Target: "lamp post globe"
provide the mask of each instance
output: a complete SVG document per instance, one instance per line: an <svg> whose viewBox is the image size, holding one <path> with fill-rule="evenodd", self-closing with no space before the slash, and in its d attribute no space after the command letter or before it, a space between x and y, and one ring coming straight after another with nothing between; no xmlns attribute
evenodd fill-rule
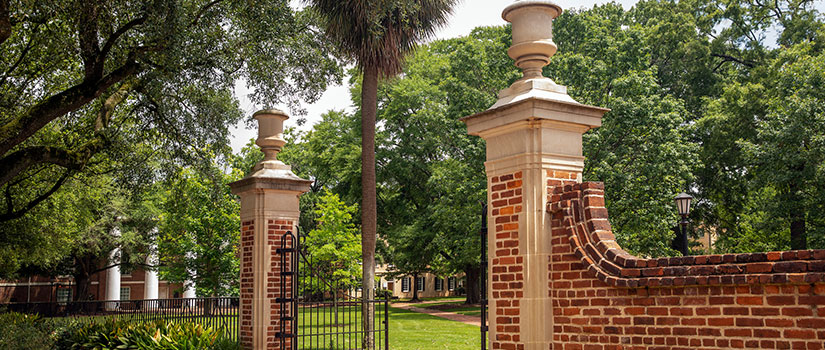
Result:
<svg viewBox="0 0 825 350"><path fill-rule="evenodd" d="M693 197L688 194L683 192L676 196L675 199L679 215L686 218L690 213L691 207L690 205L692 201Z"/></svg>
<svg viewBox="0 0 825 350"><path fill-rule="evenodd" d="M690 214L691 206L691 202L693 197L683 192L676 196L675 200L678 212L682 219L680 222L680 231L681 235L680 239L681 243L680 246L683 256L689 255L689 250L687 234L687 227L689 223L688 216Z"/></svg>

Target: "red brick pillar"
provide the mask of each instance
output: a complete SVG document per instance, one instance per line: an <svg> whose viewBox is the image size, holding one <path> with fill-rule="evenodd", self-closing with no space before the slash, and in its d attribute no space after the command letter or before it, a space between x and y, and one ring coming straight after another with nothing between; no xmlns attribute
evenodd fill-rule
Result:
<svg viewBox="0 0 825 350"><path fill-rule="evenodd" d="M462 119L467 125L469 134L480 136L486 140L489 214L488 257L489 341L492 349L549 349L553 334L552 303L548 289L549 278L548 267L552 254L550 218L546 211L548 196L555 186L580 182L584 159L582 155L582 134L599 125L606 109L580 104L567 95L566 88L541 75L541 69L557 49L552 40L552 19L560 14L561 8L549 1L515 2L504 10L503 17L513 23L513 45L508 52L523 71L524 77L499 93L499 100L488 110Z"/></svg>
<svg viewBox="0 0 825 350"><path fill-rule="evenodd" d="M265 110L254 113L254 117L259 123L259 136L256 142L265 155L264 160L255 166L252 173L243 179L230 184L233 192L241 197L241 235L240 256L241 260L240 285L240 341L243 349L293 349L290 339L286 338L283 348L277 334L281 329L280 316L290 316L288 306L283 315L275 298L281 297L280 282L282 268L293 270L293 266L281 266L281 257L276 250L281 247L281 237L288 231L295 233L299 217L299 196L308 191L311 181L302 179L292 173L290 167L277 160L276 156L285 143L282 136L284 120L288 118L283 112L276 110ZM287 333L291 333L290 327L286 327Z"/></svg>

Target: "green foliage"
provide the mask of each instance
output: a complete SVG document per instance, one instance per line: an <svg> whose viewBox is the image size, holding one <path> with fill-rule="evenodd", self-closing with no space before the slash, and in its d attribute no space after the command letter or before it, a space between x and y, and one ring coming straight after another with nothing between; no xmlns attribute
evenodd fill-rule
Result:
<svg viewBox="0 0 825 350"><path fill-rule="evenodd" d="M101 322L89 322L76 324L57 333L56 349L60 350L111 349L147 349L170 350L193 350L197 349L228 350L239 349L239 345L226 336L223 329L216 329L188 322L178 323L163 321L134 322L112 319Z"/></svg>
<svg viewBox="0 0 825 350"><path fill-rule="evenodd" d="M52 196L47 203L34 209L22 218L4 224L2 230L6 235L7 249L0 250L0 277L13 278L35 273L50 275L73 275L77 281L79 288L75 296L82 299L88 297L91 276L110 266L109 253L115 246L119 248L120 269L129 271L143 264L150 249L150 243L154 238L153 230L157 213L155 195L139 190L130 191L119 184L117 179L107 176L86 176L81 174L64 185L61 191ZM56 211L65 216L54 217Z"/></svg>
<svg viewBox="0 0 825 350"><path fill-rule="evenodd" d="M368 1L362 0L343 2L335 0L309 0L307 1L321 18L327 36L345 56L355 61L359 68L377 68L383 76L390 77L400 72L406 55L413 51L417 43L431 37L438 28L446 24L456 0L433 0L429 1L389 0Z"/></svg>
<svg viewBox="0 0 825 350"><path fill-rule="evenodd" d="M486 198L486 179L483 168L484 154L483 140L466 134L466 128L457 118L484 110L495 101L495 93L516 77L516 71L505 52L510 42L507 28L477 28L468 37L434 42L418 50L408 61L403 76L382 86L380 118L385 125L379 133L379 168L382 231L387 241L386 258L395 267L394 274L412 275L429 271L445 274L474 270L478 266L480 238L478 234L481 202Z"/></svg>
<svg viewBox="0 0 825 350"><path fill-rule="evenodd" d="M8 312L10 313L0 313L0 348L5 349L30 350L46 350L53 349L54 345L54 341L50 333L52 328L51 323L37 316Z"/></svg>
<svg viewBox="0 0 825 350"><path fill-rule="evenodd" d="M555 39L561 47L545 71L559 83L567 85L571 96L582 102L612 109L603 118L601 127L584 135L585 168L584 177L586 181L604 181L606 202L614 232L623 248L641 256L662 256L675 254L670 248L676 218L673 196L687 188L697 163L698 146L690 141L690 128L686 124L689 114L682 99L673 95L675 88L664 84L678 84L666 75L659 74L656 55L664 53L662 45L680 46L680 38L669 38L670 42L651 41L653 37L662 36L663 26L669 26L681 17L655 18L648 20L645 16L655 12L652 4L642 3L628 13L617 4L610 3L587 10L569 11L559 17L555 26ZM670 35L675 28L669 27L665 33ZM669 66L662 69L676 69Z"/></svg>
<svg viewBox="0 0 825 350"><path fill-rule="evenodd" d="M706 171L725 175L729 189L714 183L704 183L708 194L714 196L718 205L713 208L725 233L720 242L722 247L740 251L751 251L755 248L778 250L808 246L814 248L825 247L825 228L822 215L825 204L823 200L823 165L825 161L825 115L823 87L825 82L825 72L822 67L825 62L825 53L814 51L815 44L803 43L783 50L763 67L756 68L746 80L727 83L721 99L711 102L708 115L699 123L706 139L719 140L708 145L705 157L708 161ZM794 244L794 227L801 227L804 236ZM723 166L732 167L739 170L735 172L726 171Z"/></svg>
<svg viewBox="0 0 825 350"><path fill-rule="evenodd" d="M293 11L286 0L248 1L165 0L148 2L117 1L99 2L13 2L8 11L0 14L12 24L8 37L0 35L0 139L0 189L5 197L0 203L0 274L5 277L27 265L47 269L71 255L75 240L90 241L95 237L82 237L102 215L86 215L103 209L102 203L84 203L84 198L108 198L95 188L101 185L128 199L141 196L156 183L176 174L180 166L195 166L227 152L229 129L244 117L233 92L236 82L243 79L254 91L250 99L264 105L285 104L300 114L298 102L316 100L329 83L340 80L341 72L328 41L321 37L315 13Z"/></svg>
<svg viewBox="0 0 825 350"><path fill-rule="evenodd" d="M160 273L162 278L169 281L195 283L198 295L215 296L238 295L239 262L237 252L239 242L240 206L236 196L231 193L227 184L241 176L240 170L227 175L215 165L198 170L191 169L181 169L178 175L169 182L165 201L160 219L158 248L162 266Z"/></svg>
<svg viewBox="0 0 825 350"><path fill-rule="evenodd" d="M307 132L300 132L290 128L286 133L287 144L278 156L283 162L291 165L294 172L299 176L313 180L310 192L301 196L300 201L301 212L300 227L307 232L315 229L317 222L316 211L320 196L327 190L338 195L340 199L347 203L359 203L361 199L361 176L360 159L361 155L359 121L352 116L342 111L330 111L322 115L322 119Z"/></svg>
<svg viewBox="0 0 825 350"><path fill-rule="evenodd" d="M311 269L316 278L320 278L324 283L301 286L303 292L315 293L327 291L331 288L338 290L350 290L358 287L361 280L361 247L360 232L353 222L353 215L357 213L357 205L348 206L334 193L324 193L319 198L318 207L315 211L318 223L316 228L308 233L303 243L313 265Z"/></svg>

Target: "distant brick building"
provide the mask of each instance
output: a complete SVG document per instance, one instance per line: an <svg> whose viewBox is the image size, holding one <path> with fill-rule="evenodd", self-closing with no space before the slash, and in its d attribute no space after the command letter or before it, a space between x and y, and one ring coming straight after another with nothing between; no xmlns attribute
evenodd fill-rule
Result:
<svg viewBox="0 0 825 350"><path fill-rule="evenodd" d="M123 300L181 298L185 292L182 284L158 280L155 273L137 269L128 274L112 273L108 270L92 275L90 279L90 300ZM0 281L0 303L29 302L63 302L73 300L78 292L72 276L47 277L43 276L35 276L14 281ZM118 283L109 283L112 278L118 278ZM106 297L116 295L116 299ZM109 270L118 269L116 267Z"/></svg>

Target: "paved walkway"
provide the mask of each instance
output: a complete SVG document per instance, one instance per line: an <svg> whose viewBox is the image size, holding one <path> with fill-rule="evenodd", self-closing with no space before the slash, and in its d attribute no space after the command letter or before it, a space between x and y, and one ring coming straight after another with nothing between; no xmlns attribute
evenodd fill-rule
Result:
<svg viewBox="0 0 825 350"><path fill-rule="evenodd" d="M439 310L416 307L415 305L434 303L440 303L445 301L426 301L419 303L395 303L391 306L415 312L427 314L475 326L480 327L481 321L480 316L472 316Z"/></svg>

